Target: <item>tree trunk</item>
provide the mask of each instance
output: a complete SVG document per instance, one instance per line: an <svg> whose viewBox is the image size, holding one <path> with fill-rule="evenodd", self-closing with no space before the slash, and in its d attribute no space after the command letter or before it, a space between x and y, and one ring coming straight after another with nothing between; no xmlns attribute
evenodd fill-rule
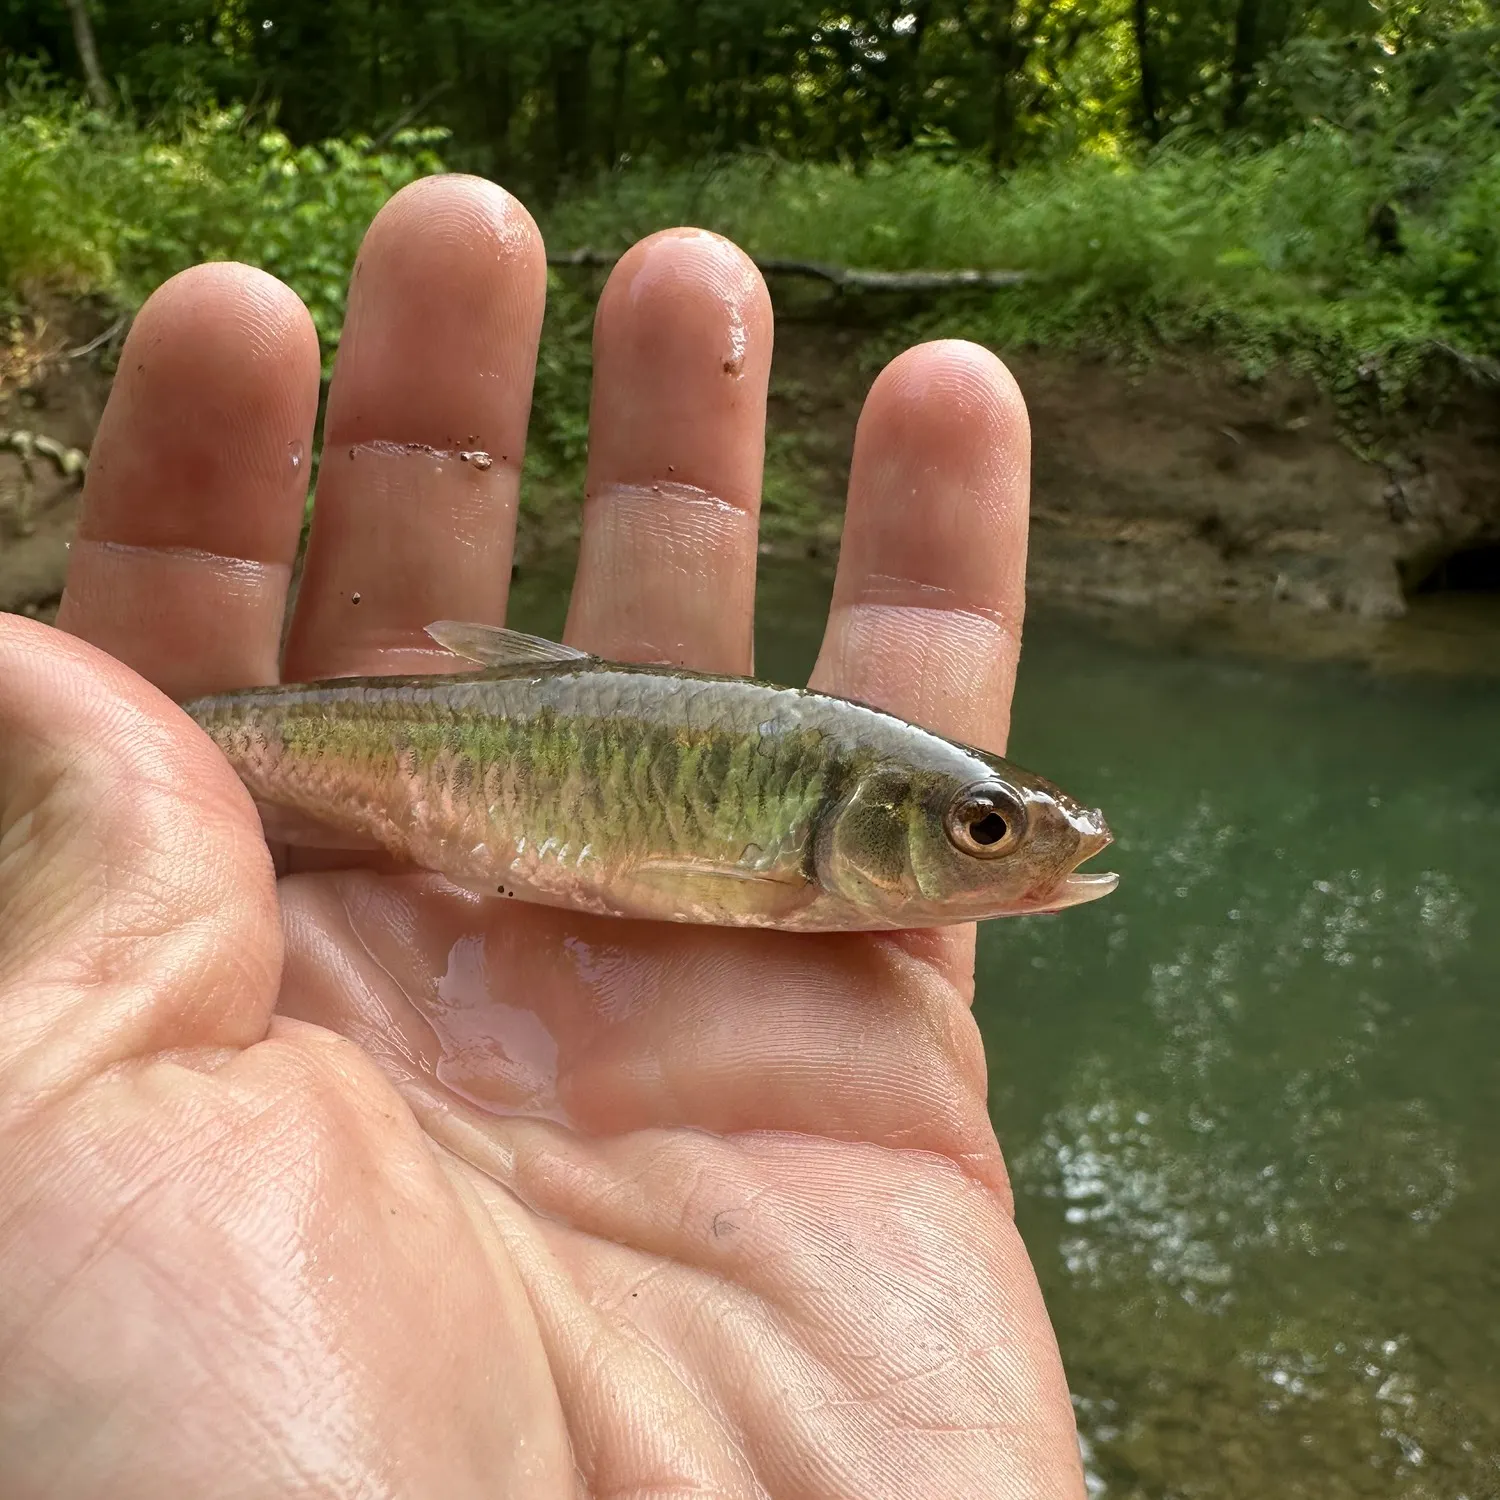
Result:
<svg viewBox="0 0 1500 1500"><path fill-rule="evenodd" d="M75 43L86 83L96 107L105 113L111 112L114 104L113 94L101 67L87 0L67 0Z"/></svg>
<svg viewBox="0 0 1500 1500"><path fill-rule="evenodd" d="M749 144L753 146L760 144L761 56L759 44L751 46L745 60L744 77L751 82L735 91L736 102L735 109L737 145Z"/></svg>
<svg viewBox="0 0 1500 1500"><path fill-rule="evenodd" d="M630 58L633 42L629 33L622 33L617 42L610 101L610 111L605 133L606 166L611 170L618 165L625 138L623 126L628 91Z"/></svg>
<svg viewBox="0 0 1500 1500"><path fill-rule="evenodd" d="M1134 21L1139 64L1141 104L1144 127L1147 136L1153 143L1159 140L1161 132L1160 115L1159 84L1155 61L1150 43L1148 0L1134 0Z"/></svg>
<svg viewBox="0 0 1500 1500"><path fill-rule="evenodd" d="M697 126L692 94L694 78L699 0L679 0L677 16L677 49L668 64L668 74L672 91L678 138L673 144L678 155L687 155L691 153Z"/></svg>
<svg viewBox="0 0 1500 1500"><path fill-rule="evenodd" d="M506 48L492 64L491 87L486 91L485 106L486 134L497 163L508 168L510 163L511 128L515 109L515 93L511 55Z"/></svg>
<svg viewBox="0 0 1500 1500"><path fill-rule="evenodd" d="M904 147L912 143L922 123L922 107L925 81L922 53L922 47L931 11L930 0L910 5L910 12L914 19L909 46L905 95L901 102L901 114L898 122L899 144Z"/></svg>
<svg viewBox="0 0 1500 1500"><path fill-rule="evenodd" d="M1230 71L1230 82L1224 112L1225 129L1232 129L1240 123L1253 79L1254 70L1260 58L1260 36L1261 0L1239 0L1236 13Z"/></svg>
<svg viewBox="0 0 1500 1500"><path fill-rule="evenodd" d="M912 23L910 31L903 34L892 33L886 40L888 59L877 101L876 124L889 131L894 144L899 149L909 146L915 137L922 93L921 62L922 41L932 0L913 0L908 12Z"/></svg>
<svg viewBox="0 0 1500 1500"><path fill-rule="evenodd" d="M380 0L368 0L369 48L367 78L369 92L368 105L368 117L372 118L379 114L383 105L384 83L382 69L382 54Z"/></svg>
<svg viewBox="0 0 1500 1500"><path fill-rule="evenodd" d="M997 171L1003 171L1014 165L1017 157L1015 134L1016 120L1014 78L1024 61L1024 52L1015 33L1014 0L1000 0L993 6L991 42L992 82L990 141L989 153L992 167Z"/></svg>
<svg viewBox="0 0 1500 1500"><path fill-rule="evenodd" d="M573 176L585 161L590 131L588 107L590 97L592 44L585 40L560 45L554 49L552 62L554 106L554 134L559 177Z"/></svg>
<svg viewBox="0 0 1500 1500"><path fill-rule="evenodd" d="M505 37L499 45L491 36L475 36L460 17L451 20L452 60L446 66L461 73L460 97L457 104L461 121L473 117L479 141L489 157L485 174L498 178L508 172L510 164L510 133L514 107L511 49Z"/></svg>

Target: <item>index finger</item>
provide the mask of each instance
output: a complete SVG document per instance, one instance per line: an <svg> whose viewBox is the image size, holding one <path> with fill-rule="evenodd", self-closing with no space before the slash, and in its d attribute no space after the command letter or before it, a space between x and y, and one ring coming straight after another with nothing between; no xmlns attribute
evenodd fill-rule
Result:
<svg viewBox="0 0 1500 1500"><path fill-rule="evenodd" d="M319 350L311 318L293 291L265 273L241 264L195 266L166 282L143 306L127 339L92 453L58 626L108 651L174 697L275 680L283 610L301 524L319 385Z"/></svg>

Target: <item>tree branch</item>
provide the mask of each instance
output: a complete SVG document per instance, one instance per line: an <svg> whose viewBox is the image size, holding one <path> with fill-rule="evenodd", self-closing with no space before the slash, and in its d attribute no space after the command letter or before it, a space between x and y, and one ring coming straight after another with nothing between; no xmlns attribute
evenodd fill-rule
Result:
<svg viewBox="0 0 1500 1500"><path fill-rule="evenodd" d="M443 80L397 116L395 120L370 142L365 154L374 155L381 151L403 130L417 120L426 109L451 86L451 80Z"/></svg>
<svg viewBox="0 0 1500 1500"><path fill-rule="evenodd" d="M91 96L97 108L104 114L112 113L113 95L100 63L95 36L86 0L66 0L80 64Z"/></svg>
<svg viewBox="0 0 1500 1500"><path fill-rule="evenodd" d="M130 316L122 313L110 326L96 337L77 347L63 351L59 358L65 360L72 360L85 357L112 342L124 329Z"/></svg>
<svg viewBox="0 0 1500 1500"><path fill-rule="evenodd" d="M965 289L998 289L1018 285L1030 279L1027 271L970 269L893 271L852 268L818 262L776 257L754 258L757 268L767 275L799 276L825 281L842 290L897 291L927 291ZM548 253L548 264L555 267L612 267L620 257L617 252L585 248Z"/></svg>

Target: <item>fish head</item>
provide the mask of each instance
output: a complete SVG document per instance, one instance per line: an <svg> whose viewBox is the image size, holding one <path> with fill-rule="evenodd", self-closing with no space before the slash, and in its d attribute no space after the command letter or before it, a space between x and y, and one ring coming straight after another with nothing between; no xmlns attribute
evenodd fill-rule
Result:
<svg viewBox="0 0 1500 1500"><path fill-rule="evenodd" d="M1103 816L1041 778L982 752L963 750L935 765L876 765L860 776L823 818L815 851L821 885L867 913L901 927L932 926L1009 915L1056 911L1107 895L1119 882L1115 874L1082 872L1077 868L1113 842Z"/></svg>

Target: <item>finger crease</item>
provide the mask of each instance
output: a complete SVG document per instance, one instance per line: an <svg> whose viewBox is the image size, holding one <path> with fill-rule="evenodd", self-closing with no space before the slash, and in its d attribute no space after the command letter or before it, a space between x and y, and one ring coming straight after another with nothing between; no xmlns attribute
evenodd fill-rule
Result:
<svg viewBox="0 0 1500 1500"><path fill-rule="evenodd" d="M943 605L934 601L860 599L834 610L862 620L866 629L875 621L891 621L896 630L920 629L922 639L930 641L986 641L1009 649L1019 647L1021 627L1003 612L989 609Z"/></svg>
<svg viewBox="0 0 1500 1500"><path fill-rule="evenodd" d="M850 607L869 605L940 611L984 620L1012 636L1019 636L1020 628L1013 611L995 608L964 600L957 590L947 586L923 582L897 574L870 573L861 580L859 596Z"/></svg>
<svg viewBox="0 0 1500 1500"><path fill-rule="evenodd" d="M138 559L174 563L211 568L232 577L246 581L284 579L290 576L291 568L287 563L270 562L187 547L139 545L105 540L80 539L70 543L70 552L74 557L92 555L121 560Z"/></svg>
<svg viewBox="0 0 1500 1500"><path fill-rule="evenodd" d="M696 511L742 519L750 514L749 508L710 491L676 481L661 481L649 483L610 483L591 490L586 498L591 503L615 502L644 503L654 507L666 503Z"/></svg>

